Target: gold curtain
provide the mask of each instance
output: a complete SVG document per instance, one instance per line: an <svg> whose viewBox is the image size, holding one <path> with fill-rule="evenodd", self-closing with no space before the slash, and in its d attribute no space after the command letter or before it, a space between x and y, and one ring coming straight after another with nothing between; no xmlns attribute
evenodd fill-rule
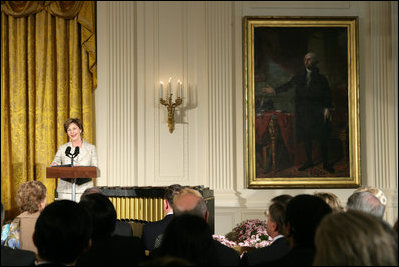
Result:
<svg viewBox="0 0 399 267"><path fill-rule="evenodd" d="M26 181L37 180L45 184L48 191L47 203L54 201L55 179L46 179L46 169L50 164L58 147L69 140L62 126L68 117L81 117L84 127L84 139L93 144L93 90L97 87L95 20L95 1L2 1L1 6L2 11L1 54L1 200L5 208L7 218L13 218L18 212L15 200L16 193L20 184Z"/></svg>

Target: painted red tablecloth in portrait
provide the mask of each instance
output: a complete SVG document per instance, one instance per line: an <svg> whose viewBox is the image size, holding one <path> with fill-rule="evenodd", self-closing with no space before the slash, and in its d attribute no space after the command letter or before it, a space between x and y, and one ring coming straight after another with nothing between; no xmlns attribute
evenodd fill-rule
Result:
<svg viewBox="0 0 399 267"><path fill-rule="evenodd" d="M275 131L274 132L277 138L281 136L285 147L292 158L294 157L295 145L295 117L293 113L286 113L274 111L269 111L258 115L255 119L255 137L256 145L265 146L271 144L271 132ZM273 119L275 123L270 124L271 119ZM273 126L273 129L269 128Z"/></svg>

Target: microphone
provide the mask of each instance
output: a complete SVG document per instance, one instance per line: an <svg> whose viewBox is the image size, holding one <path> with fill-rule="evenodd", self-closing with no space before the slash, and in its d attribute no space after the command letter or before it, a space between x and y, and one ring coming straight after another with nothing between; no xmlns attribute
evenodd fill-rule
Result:
<svg viewBox="0 0 399 267"><path fill-rule="evenodd" d="M71 148L72 147L68 146L65 151L65 155L68 157L70 157L71 153L70 154Z"/></svg>
<svg viewBox="0 0 399 267"><path fill-rule="evenodd" d="M75 157L79 154L80 150L81 149L77 146L75 149L73 156L74 157Z"/></svg>

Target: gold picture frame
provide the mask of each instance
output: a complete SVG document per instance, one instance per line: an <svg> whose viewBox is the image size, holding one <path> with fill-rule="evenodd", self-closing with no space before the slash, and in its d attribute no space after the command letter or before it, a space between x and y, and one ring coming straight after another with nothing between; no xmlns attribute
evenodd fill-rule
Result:
<svg viewBox="0 0 399 267"><path fill-rule="evenodd" d="M356 187L361 184L360 169L359 96L358 51L358 17L260 17L248 16L243 18L244 30L244 59L246 171L246 188L341 188Z"/></svg>

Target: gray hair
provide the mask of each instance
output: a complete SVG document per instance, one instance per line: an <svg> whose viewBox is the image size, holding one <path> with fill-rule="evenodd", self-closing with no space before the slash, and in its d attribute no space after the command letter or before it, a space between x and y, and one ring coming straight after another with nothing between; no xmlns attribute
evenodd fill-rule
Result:
<svg viewBox="0 0 399 267"><path fill-rule="evenodd" d="M383 218L384 213L385 209L384 205L379 201L379 199L369 192L365 191L361 191L363 192L356 192L351 195L348 199L347 204L347 209L350 210L359 210L373 215L379 218Z"/></svg>
<svg viewBox="0 0 399 267"><path fill-rule="evenodd" d="M200 198L198 202L193 209L189 210L182 211L177 208L174 209L174 213L176 216L184 214L189 214L197 216L203 218L205 217L207 211L207 207L205 202L203 198Z"/></svg>
<svg viewBox="0 0 399 267"><path fill-rule="evenodd" d="M315 66L319 61L317 55L315 52L309 52L303 57L306 57L306 55L310 55L312 57L313 63Z"/></svg>
<svg viewBox="0 0 399 267"><path fill-rule="evenodd" d="M203 198L202 197L192 211L186 212L193 215L196 215L202 218L204 218L207 211L207 207L205 202Z"/></svg>

